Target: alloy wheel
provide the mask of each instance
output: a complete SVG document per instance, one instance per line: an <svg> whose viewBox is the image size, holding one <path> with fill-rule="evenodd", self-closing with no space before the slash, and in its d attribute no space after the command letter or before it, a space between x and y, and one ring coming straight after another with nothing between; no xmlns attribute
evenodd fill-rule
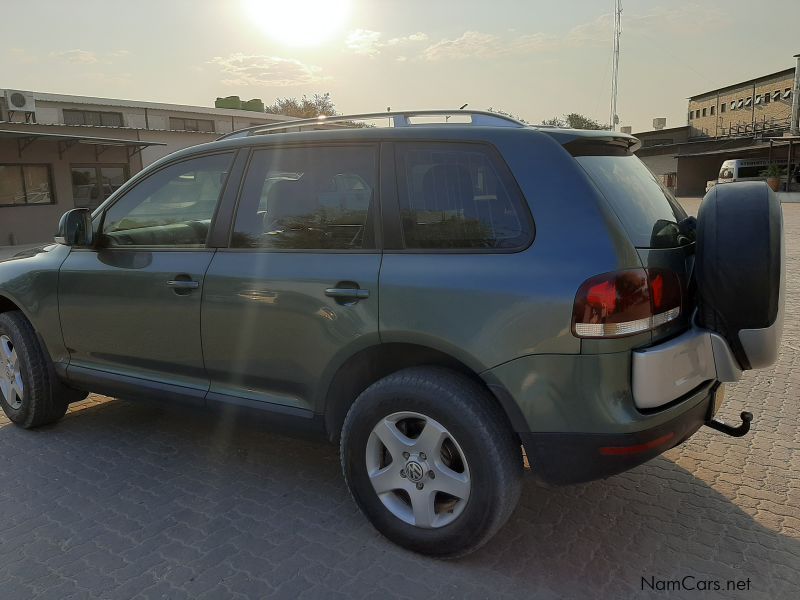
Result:
<svg viewBox="0 0 800 600"><path fill-rule="evenodd" d="M423 414L412 412L396 412L380 420L372 430L366 447L366 465L370 482L384 505L393 515L405 522L423 528L439 528L453 522L463 511L469 498L471 487L470 472L464 453L455 439L441 423Z"/></svg>
<svg viewBox="0 0 800 600"><path fill-rule="evenodd" d="M24 387L21 374L19 358L13 343L7 335L0 335L0 392L12 409L17 410L22 406L24 395Z"/></svg>

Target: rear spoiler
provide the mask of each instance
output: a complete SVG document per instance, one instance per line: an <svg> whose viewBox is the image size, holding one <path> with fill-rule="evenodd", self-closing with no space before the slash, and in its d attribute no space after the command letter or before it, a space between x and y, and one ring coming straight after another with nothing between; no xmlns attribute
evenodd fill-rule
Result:
<svg viewBox="0 0 800 600"><path fill-rule="evenodd" d="M627 134L609 131L573 131L550 131L546 132L559 141L572 156L590 156L594 155L605 156L624 156L633 154L642 146L639 139Z"/></svg>

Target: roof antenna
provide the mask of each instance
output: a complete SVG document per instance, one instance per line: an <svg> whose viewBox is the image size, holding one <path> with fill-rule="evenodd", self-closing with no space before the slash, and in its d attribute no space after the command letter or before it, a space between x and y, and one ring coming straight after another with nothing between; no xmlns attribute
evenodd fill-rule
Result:
<svg viewBox="0 0 800 600"><path fill-rule="evenodd" d="M621 22L621 17L622 9L621 0L615 0L614 19L614 34L612 68L611 108L610 121L610 129L614 132L619 121L617 113L617 103L618 83L619 65Z"/></svg>

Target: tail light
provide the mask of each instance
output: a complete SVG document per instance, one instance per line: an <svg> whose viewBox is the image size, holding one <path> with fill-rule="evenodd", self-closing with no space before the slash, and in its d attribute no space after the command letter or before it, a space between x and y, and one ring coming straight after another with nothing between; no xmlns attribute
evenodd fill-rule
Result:
<svg viewBox="0 0 800 600"><path fill-rule="evenodd" d="M608 273L590 278L579 287L574 304L572 328L574 335L583 338L609 338L626 336L650 330L678 318L681 311L682 290L679 278L674 272L662 269L633 269Z"/></svg>

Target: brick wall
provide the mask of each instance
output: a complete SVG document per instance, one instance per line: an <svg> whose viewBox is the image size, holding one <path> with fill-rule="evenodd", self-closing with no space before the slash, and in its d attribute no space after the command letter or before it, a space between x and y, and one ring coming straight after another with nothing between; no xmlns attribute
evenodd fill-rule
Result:
<svg viewBox="0 0 800 600"><path fill-rule="evenodd" d="M752 131L753 123L757 123L758 129L773 122L786 122L791 115L791 97L783 99L784 92L793 88L794 74L793 70L788 70L771 77L760 78L740 85L690 99L688 105L689 122L692 137L706 136L715 137L727 134L739 126L741 133ZM781 92L775 100L773 96L777 91ZM764 98L766 94L770 94L768 103ZM733 110L730 103L734 103Z"/></svg>

